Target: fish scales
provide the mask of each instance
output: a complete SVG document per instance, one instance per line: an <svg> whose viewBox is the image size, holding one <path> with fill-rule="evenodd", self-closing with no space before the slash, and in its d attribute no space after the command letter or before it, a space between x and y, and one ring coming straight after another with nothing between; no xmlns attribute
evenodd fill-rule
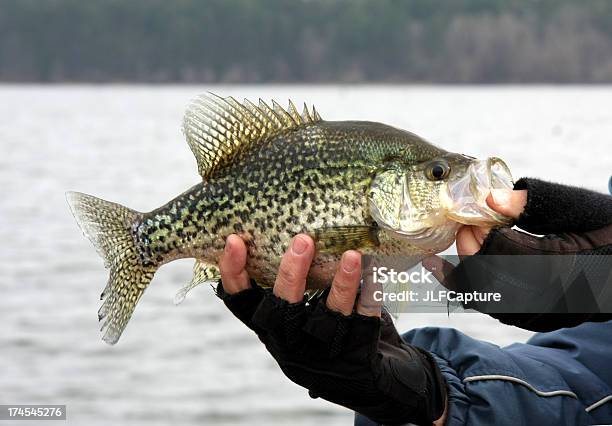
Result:
<svg viewBox="0 0 612 426"><path fill-rule="evenodd" d="M140 257L154 267L178 258L194 257L215 262L222 252L227 236L236 233L243 236L249 247L249 268L262 285L270 285L275 276L257 273L263 269L262 262L269 264L268 270L275 271L291 237L301 232L312 233L317 229L341 226L372 226L373 222L368 211L367 196L376 166L387 159L400 156L408 162L419 161L419 156L432 154L407 144L406 138L414 137L413 142L420 142L416 137L377 123L347 122L323 122L284 132L257 146L244 152L231 164L160 208L144 215L142 222L134 229Z"/></svg>

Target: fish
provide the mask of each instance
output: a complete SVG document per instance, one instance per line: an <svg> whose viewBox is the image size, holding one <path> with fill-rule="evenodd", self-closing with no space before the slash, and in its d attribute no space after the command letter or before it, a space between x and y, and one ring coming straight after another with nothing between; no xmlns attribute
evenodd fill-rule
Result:
<svg viewBox="0 0 612 426"><path fill-rule="evenodd" d="M503 226L510 223L510 219L492 210L485 201L491 190L512 189L512 176L506 164L496 156L481 160L466 155L445 151L413 133L377 122L323 120L315 108L305 104L300 114L291 100L286 109L275 101L254 103L208 93L197 97L190 103L183 118L182 129L196 162L201 181L164 205L149 212L141 212L79 192L66 192L70 209L83 233L93 244L109 269L109 279L101 295L102 304L98 312L103 340L112 345L118 341L155 272L164 264L180 258L194 258L193 279L177 292L175 302L179 303L192 288L207 282L219 282L220 273L217 265L229 235L236 234L244 240L248 251L247 272L260 286L273 287L281 258L295 234L306 233L314 238L316 252L307 280L307 291L317 292L329 286L342 253L349 249L382 256L417 256L421 258L443 251L454 242L456 232L461 225Z"/></svg>

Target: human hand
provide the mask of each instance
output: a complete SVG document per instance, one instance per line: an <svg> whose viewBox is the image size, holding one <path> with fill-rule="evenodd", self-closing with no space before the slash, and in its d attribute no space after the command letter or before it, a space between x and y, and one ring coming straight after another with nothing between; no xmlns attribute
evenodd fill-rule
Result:
<svg viewBox="0 0 612 426"><path fill-rule="evenodd" d="M612 197L583 189L545 182L534 179L521 179L515 185L522 190L511 191L506 198L494 193L487 201L494 210L514 218L519 227L533 233L547 233L543 238L508 228L491 229L474 227L462 227L457 236L457 252L462 257L457 267L437 256L432 256L423 260L423 266L432 272L435 278L448 289L463 293L496 291L502 295L503 303L464 303L464 307L479 310L505 323L534 331L546 331L576 325L586 320L596 321L609 319L609 315L599 315L599 308L611 305L598 295L604 294L605 280L588 281L584 272L602 271L610 264L607 256L579 256L583 254L607 254L612 246ZM581 315L553 315L575 312Z"/></svg>
<svg viewBox="0 0 612 426"><path fill-rule="evenodd" d="M490 208L499 213L512 218L516 220L521 215L527 202L527 190L512 190L500 189L494 191L487 197L486 202ZM456 245L458 256L469 256L474 255L480 251L485 240L493 228L470 225L464 225L459 228L456 237ZM447 279L455 267L450 262L446 261L439 256L432 255L422 261L423 267L431 272L438 281L452 290L459 289Z"/></svg>
<svg viewBox="0 0 612 426"><path fill-rule="evenodd" d="M487 197L486 202L490 208L499 213L516 220L522 213L527 202L527 190L512 190L501 189L495 190ZM456 243L457 251L460 256L467 255L472 255L478 252L481 248L484 241L492 229L491 227L484 227L465 225L459 229L456 238Z"/></svg>
<svg viewBox="0 0 612 426"><path fill-rule="evenodd" d="M273 289L263 289L250 280L245 270L247 254L244 242L236 235L227 238L225 251L219 263L222 279L217 292L231 312L256 333L287 376L296 383L308 389L311 397L320 397L358 412L377 422L388 424L413 423L430 425L433 421L442 422L445 405L445 383L430 353L404 343L398 334L389 316L380 305L358 296L361 276L361 254L355 251L345 251L329 290L320 297L307 301L304 296L307 275L315 252L314 242L306 235L297 235L282 259Z"/></svg>
<svg viewBox="0 0 612 426"><path fill-rule="evenodd" d="M298 235L293 239L290 247L282 258L279 270L273 290L275 296L292 304L303 301L307 275L314 256L314 243L308 235ZM343 254L340 266L337 271L326 301L327 308L347 316L352 313L359 286L361 275L361 256L359 252L350 250ZM245 269L247 257L246 247L242 239L236 235L230 235L227 240L225 250L219 263L222 277L223 288L226 294L232 295L244 290L251 288L249 276ZM381 305L375 306L371 304L364 306L359 298L357 306L357 314L381 317Z"/></svg>

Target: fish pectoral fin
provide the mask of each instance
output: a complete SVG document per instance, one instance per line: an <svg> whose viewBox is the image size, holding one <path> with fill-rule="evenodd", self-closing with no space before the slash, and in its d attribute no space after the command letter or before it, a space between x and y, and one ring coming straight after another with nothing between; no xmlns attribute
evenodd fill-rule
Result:
<svg viewBox="0 0 612 426"><path fill-rule="evenodd" d="M380 229L375 225L369 226L341 226L316 229L312 235L314 239L317 251L321 253L340 254L347 250L354 249L358 249L375 247L379 245L378 233Z"/></svg>
<svg viewBox="0 0 612 426"><path fill-rule="evenodd" d="M271 107L261 100L257 106L246 99L242 104L231 97L222 98L211 93L196 98L186 110L183 121L183 130L189 146L196 158L200 175L205 179L217 170L231 163L235 156L246 148L288 129L292 129L322 120L314 107L310 112L305 104L302 114L299 114L293 103L289 100L289 107L285 109L275 102Z"/></svg>
<svg viewBox="0 0 612 426"><path fill-rule="evenodd" d="M216 283L221 279L220 271L217 266L197 259L193 268L193 276L190 282L179 289L174 298L174 303L178 305L183 302L188 292L195 287L207 283Z"/></svg>

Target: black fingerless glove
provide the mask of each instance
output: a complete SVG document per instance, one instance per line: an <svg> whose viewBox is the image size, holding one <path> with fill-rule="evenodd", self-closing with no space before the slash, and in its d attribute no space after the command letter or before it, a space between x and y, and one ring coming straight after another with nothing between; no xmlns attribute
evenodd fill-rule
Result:
<svg viewBox="0 0 612 426"><path fill-rule="evenodd" d="M384 312L382 318L364 316L354 313L348 317L329 310L325 304L327 292L322 296L310 301L290 304L274 295L270 289L263 289L252 281L252 287L233 295L225 293L220 283L217 288L217 293L231 312L256 333L287 377L308 390L311 397L319 397L351 409L379 423L392 424L414 423L420 425L429 425L443 414L445 406L445 383L437 365L429 353L419 348L405 344L398 334L388 314Z"/></svg>
<svg viewBox="0 0 612 426"><path fill-rule="evenodd" d="M521 178L515 183L514 190L527 190L527 203L523 212L514 224L529 233L543 235L547 234L576 233L600 229L612 223L612 196L581 188L558 184L530 178Z"/></svg>
<svg viewBox="0 0 612 426"><path fill-rule="evenodd" d="M522 313L513 313L511 309L504 311L504 305L489 302L464 304L465 307L475 309L488 314L504 323L535 331L549 331L565 327L572 327L586 321L606 321L612 319L611 311L598 312L598 306L610 306L610 301L601 300L600 294L607 294L604 290L608 283L612 264L612 207L612 197L583 189L545 182L534 179L519 179L514 189L528 189L528 199L523 213L515 223L518 227L535 234L548 234L543 237L538 237L508 228L502 228L491 231L476 255L463 258L459 264L445 279L445 285L460 292L485 291L500 291L508 304L514 304L515 312L523 309ZM562 270L568 273L578 273L569 290L559 286L559 281L551 280L557 272ZM572 304L583 307L583 311L577 312L567 308ZM574 262L570 268L563 267L559 262ZM543 255L569 255L566 257L544 258ZM533 312L533 305L542 308L541 312ZM547 269L552 275L541 276ZM600 287L594 292L592 284ZM502 255L519 255L513 258Z"/></svg>

